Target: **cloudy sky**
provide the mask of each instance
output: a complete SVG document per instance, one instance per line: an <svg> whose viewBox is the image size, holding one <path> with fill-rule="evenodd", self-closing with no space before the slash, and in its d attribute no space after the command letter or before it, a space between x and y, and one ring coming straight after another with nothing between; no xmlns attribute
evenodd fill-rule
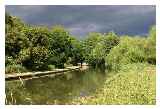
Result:
<svg viewBox="0 0 160 109"><path fill-rule="evenodd" d="M156 21L156 7L154 6L124 6L120 5L114 6L104 6L95 6L97 5L91 6L78 6L80 5L72 6L74 5L62 6L51 5L49 6L45 5L45 6L41 5L33 6L35 5L23 6L13 5L11 6L6 6L6 11L12 15L20 17L24 21L29 24L40 25L46 25L50 27L56 25L62 25L67 28L71 33L71 34L76 36L79 37L85 37L88 33L89 32L98 32L105 33L109 31L113 31L120 35L124 34L135 35L146 35L150 26L155 25Z"/></svg>

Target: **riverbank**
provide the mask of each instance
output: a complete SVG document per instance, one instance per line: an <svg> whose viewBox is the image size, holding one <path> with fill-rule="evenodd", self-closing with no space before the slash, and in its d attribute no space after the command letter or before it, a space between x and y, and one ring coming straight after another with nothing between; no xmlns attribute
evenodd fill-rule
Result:
<svg viewBox="0 0 160 109"><path fill-rule="evenodd" d="M115 76L114 76L109 79L106 79L106 80L102 88L101 89L97 89L95 93L92 95L84 97L79 97L78 99L74 99L71 104L114 104L136 104L155 105L156 101L156 69L155 65L143 64L132 64L124 66Z"/></svg>

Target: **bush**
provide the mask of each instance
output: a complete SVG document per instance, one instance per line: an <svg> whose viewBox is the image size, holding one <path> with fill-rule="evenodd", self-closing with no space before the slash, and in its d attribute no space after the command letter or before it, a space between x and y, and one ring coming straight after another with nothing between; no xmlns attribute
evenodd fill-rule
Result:
<svg viewBox="0 0 160 109"><path fill-rule="evenodd" d="M108 69L112 69L117 70L119 69L121 65L123 65L131 63L137 63L146 62L146 55L144 47L145 40L146 42L145 38L141 38L137 37L136 38L128 37L124 37L122 38L121 39L120 44L112 49L108 55L107 56L105 60L106 60L106 65Z"/></svg>
<svg viewBox="0 0 160 109"><path fill-rule="evenodd" d="M55 69L55 65L48 65L48 70L54 70Z"/></svg>
<svg viewBox="0 0 160 109"><path fill-rule="evenodd" d="M19 59L22 63L22 65L26 67L27 69L34 70L47 70L48 66L47 68L48 63L47 65L48 57L48 49L47 49L44 47L36 46L38 47L34 47L27 49L25 49L20 52Z"/></svg>
<svg viewBox="0 0 160 109"><path fill-rule="evenodd" d="M120 40L120 38L113 32L109 32L109 33L105 35L102 39L102 43L104 46L105 51L106 55L108 54L113 47L118 45Z"/></svg>
<svg viewBox="0 0 160 109"><path fill-rule="evenodd" d="M21 65L17 64L18 65L10 65L6 66L5 71L5 73L22 73L27 71L27 69Z"/></svg>
<svg viewBox="0 0 160 109"><path fill-rule="evenodd" d="M151 64L154 64L155 66L156 62L156 27L154 26L150 29L149 34L149 36L147 40L147 42L145 46L147 57L147 62Z"/></svg>
<svg viewBox="0 0 160 109"><path fill-rule="evenodd" d="M109 53L112 48L117 45L118 45L119 41L119 37L113 32L109 32L109 33L103 36L102 34L101 37L98 38L100 39L95 42L93 43L95 43L94 48L91 49L91 51L86 58L86 61L91 65L95 67L95 66L98 67L104 67L105 62L105 58Z"/></svg>
<svg viewBox="0 0 160 109"><path fill-rule="evenodd" d="M19 53L21 50L22 49L28 46L28 40L24 35L23 33L20 33L16 31L7 33L6 34L5 47L6 55L16 57Z"/></svg>
<svg viewBox="0 0 160 109"><path fill-rule="evenodd" d="M99 42L91 52L89 55L88 59L87 60L88 63L94 67L102 67L104 64L105 63L104 58L107 54L105 51L106 51L105 48L104 44L100 43Z"/></svg>
<svg viewBox="0 0 160 109"><path fill-rule="evenodd" d="M14 60L12 56L5 56L5 65L8 66L6 65L11 65L16 64L15 59Z"/></svg>

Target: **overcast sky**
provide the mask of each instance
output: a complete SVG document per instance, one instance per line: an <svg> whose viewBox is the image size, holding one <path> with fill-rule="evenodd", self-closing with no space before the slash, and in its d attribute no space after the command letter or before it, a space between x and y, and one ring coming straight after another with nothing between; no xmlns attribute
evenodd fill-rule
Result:
<svg viewBox="0 0 160 109"><path fill-rule="evenodd" d="M72 35L74 35L78 37L85 37L88 33L89 32L98 32L105 33L109 31L113 31L121 35L123 34L136 35L146 35L150 26L155 25L156 21L156 7L154 6L122 6L118 5L113 6L109 5L99 6L78 6L80 5L75 6L71 5L65 6L57 6L52 5L48 6L44 5L33 5L27 6L19 5L21 6L15 5L11 5L13 6L6 6L6 11L12 15L20 17L24 21L29 24L40 25L54 26L55 25L62 25L68 29Z"/></svg>

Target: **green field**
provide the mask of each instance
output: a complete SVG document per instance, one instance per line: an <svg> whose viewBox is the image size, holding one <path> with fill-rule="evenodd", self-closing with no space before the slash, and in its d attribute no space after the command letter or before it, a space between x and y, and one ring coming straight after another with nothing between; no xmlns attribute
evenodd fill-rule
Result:
<svg viewBox="0 0 160 109"><path fill-rule="evenodd" d="M154 105L156 102L156 68L154 65L142 64L133 64L131 65L127 65L123 67L121 71L114 76L106 80L104 85L103 88L96 90L96 93L93 95L86 97L80 97L72 102L72 104L145 104Z"/></svg>

